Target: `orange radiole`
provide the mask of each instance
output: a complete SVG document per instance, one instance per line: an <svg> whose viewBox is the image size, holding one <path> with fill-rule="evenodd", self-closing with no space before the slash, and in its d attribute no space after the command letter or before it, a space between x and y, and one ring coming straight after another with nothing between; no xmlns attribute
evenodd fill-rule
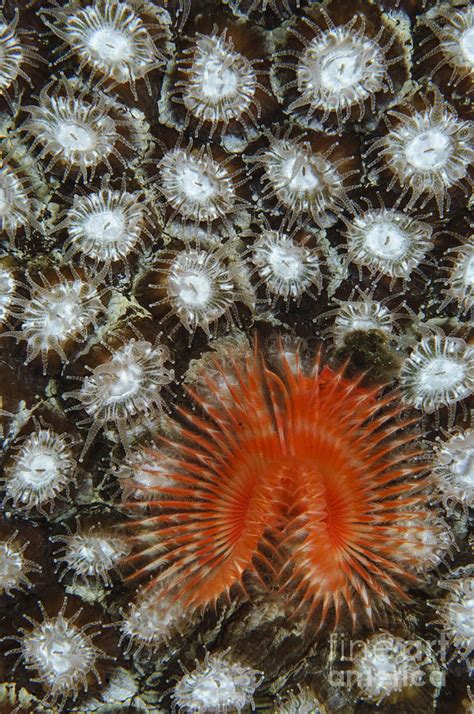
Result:
<svg viewBox="0 0 474 714"><path fill-rule="evenodd" d="M361 377L354 380L322 364L319 355L309 369L296 353L289 356L280 348L278 367L273 369L257 348L240 363L216 360L203 385L197 390L188 389L193 408L179 410L181 423L178 439L160 438L161 446L150 452L158 464L167 463L169 483L147 488L148 497L132 505L147 512L144 517L130 524L137 547L130 561L139 565L131 577L154 572L150 586L191 608L214 604L222 596L231 597L236 588L245 591L249 574L275 589L310 621L323 622L330 611L336 624L343 610L350 614L355 625L361 619L372 623L379 610L393 601L393 596L407 600L406 588L417 581L422 548L418 532L432 515L427 506L428 492L420 450L411 444L419 434L413 420L404 416L397 391L385 395L382 387L363 387Z"/></svg>

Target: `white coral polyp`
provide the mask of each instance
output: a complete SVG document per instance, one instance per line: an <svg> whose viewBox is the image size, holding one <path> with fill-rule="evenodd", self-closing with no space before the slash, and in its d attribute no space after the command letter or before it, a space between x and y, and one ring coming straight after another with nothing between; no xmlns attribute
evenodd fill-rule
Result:
<svg viewBox="0 0 474 714"><path fill-rule="evenodd" d="M21 543L16 540L17 532L7 540L0 542L0 595L6 594L7 596L11 595L14 590L27 590L32 584L28 574L34 572L38 572L42 569L39 565L29 560L25 556L25 550L27 550L29 543Z"/></svg>
<svg viewBox="0 0 474 714"><path fill-rule="evenodd" d="M275 298L292 299L298 299L314 285L318 294L322 287L322 278L318 253L305 245L297 242L291 236L275 231L266 230L255 242L252 247L251 260L267 293Z"/></svg>
<svg viewBox="0 0 474 714"><path fill-rule="evenodd" d="M173 312L189 332L193 334L199 326L209 335L211 325L221 317L229 312L237 296L237 290L231 269L220 258L218 254L208 251L190 248L179 252L170 264L167 274L167 293Z"/></svg>
<svg viewBox="0 0 474 714"><path fill-rule="evenodd" d="M449 591L448 596L438 603L437 611L443 628L454 651L454 656L458 659L467 658L474 650L474 577L463 577L456 580L439 583Z"/></svg>
<svg viewBox="0 0 474 714"><path fill-rule="evenodd" d="M332 162L328 157L329 152L319 153L313 151L309 143L305 142L299 143L286 139L272 141L270 148L263 153L260 162L263 166L268 184L266 190L277 199L278 203L293 214L309 213L319 225L323 219L325 213L347 203L346 192L342 177L337 169L337 163Z"/></svg>
<svg viewBox="0 0 474 714"><path fill-rule="evenodd" d="M449 190L467 180L468 174L474 155L472 142L474 129L471 124L456 117L437 94L434 105L424 110L406 114L394 109L387 113L397 120L389 130L386 136L374 142L370 150L378 152L378 161L384 162L393 174L393 178L389 185L390 190L397 182L402 188L403 196L411 193L408 205L409 209L422 198L424 206L431 199L435 199L440 217L450 205Z"/></svg>
<svg viewBox="0 0 474 714"><path fill-rule="evenodd" d="M274 714L326 714L326 710L314 693L309 688L300 686L298 692L293 692L286 696L280 704L273 710Z"/></svg>
<svg viewBox="0 0 474 714"><path fill-rule="evenodd" d="M451 70L450 84L459 85L465 78L471 76L474 69L474 9L468 6L457 9L451 7L445 8L441 6L438 16L433 19L427 19L427 24L439 41L439 47L442 57L438 61L436 69L432 74L443 66L448 66ZM428 52L425 59L429 58Z"/></svg>
<svg viewBox="0 0 474 714"><path fill-rule="evenodd" d="M20 42L15 32L18 20L18 16L12 23L8 24L2 20L0 15L0 95L11 86L19 76L24 76L21 66L24 59L24 53Z"/></svg>
<svg viewBox="0 0 474 714"><path fill-rule="evenodd" d="M309 105L311 111L318 109L328 113L333 110L348 117L353 106L359 106L363 115L363 103L376 93L387 90L388 68L383 51L379 44L368 36L343 26L323 32L319 32L309 43L300 56L297 71L298 90L301 96L290 107L290 112L301 106Z"/></svg>
<svg viewBox="0 0 474 714"><path fill-rule="evenodd" d="M436 516L427 518L425 513L421 520L408 519L399 523L392 528L388 528L386 532L387 537L397 544L397 555L395 559L401 562L410 570L421 574L429 572L447 560L455 545L454 537L446 521Z"/></svg>
<svg viewBox="0 0 474 714"><path fill-rule="evenodd" d="M474 246L471 244L465 244L453 250L452 264L449 273L449 278L447 282L447 302L454 298L459 305L463 314L472 309L474 302Z"/></svg>
<svg viewBox="0 0 474 714"><path fill-rule="evenodd" d="M474 348L469 347L463 339L436 335L427 338L423 338L404 363L400 375L400 379L406 402L418 409L430 413L442 407L448 407L469 396L474 389Z"/></svg>
<svg viewBox="0 0 474 714"><path fill-rule="evenodd" d="M354 657L352 670L362 699L378 703L395 692L399 692L406 688L421 686L424 682L424 675L423 666L427 660L422 642L405 640L387 633L380 633L373 636L361 644L361 647Z"/></svg>
<svg viewBox="0 0 474 714"><path fill-rule="evenodd" d="M392 335L394 324L394 319L389 309L380 302L368 299L355 300L341 301L339 309L337 310L333 329L334 341L336 345L342 345L348 334L358 331L369 331L374 330L379 331L388 335Z"/></svg>
<svg viewBox="0 0 474 714"><path fill-rule="evenodd" d="M66 280L58 271L57 276L58 282L54 284L43 277L42 284L29 278L31 289L30 299L24 302L24 308L21 315L22 322L21 330L14 333L17 338L25 341L27 348L27 364L40 355L43 363L43 372L46 373L48 355L50 351L56 352L65 364L68 360L65 350L68 341L79 341L85 338L90 328L97 325L98 318L104 310L99 291L94 283L81 279L78 275Z"/></svg>
<svg viewBox="0 0 474 714"><path fill-rule="evenodd" d="M46 11L54 19L45 21L64 42L69 51L67 56L73 53L77 54L82 66L88 66L93 76L99 74L119 84L128 83L135 89L135 82L142 78L146 79L149 72L163 65L165 59L163 53L158 49L147 25L135 10L132 3L112 0L96 0L86 7L82 7L72 4L66 4L63 8ZM160 29L158 22L155 31Z"/></svg>
<svg viewBox="0 0 474 714"><path fill-rule="evenodd" d="M149 411L153 405L161 404L161 387L172 380L171 372L162 366L168 355L167 349L162 346L154 348L149 342L132 340L114 354L110 362L97 366L91 376L85 379L80 395L84 407L89 415L105 422L124 416L132 416Z"/></svg>
<svg viewBox="0 0 474 714"><path fill-rule="evenodd" d="M30 198L26 189L18 175L8 165L4 165L0 170L0 230L6 231L9 236L13 236L20 228L27 228L31 214Z"/></svg>
<svg viewBox="0 0 474 714"><path fill-rule="evenodd" d="M223 714L234 708L239 712L249 705L253 707L253 695L262 680L262 676L260 672L236 662L232 662L228 656L211 655L198 665L195 670L184 675L174 688L173 697L175 703L181 710L190 714L195 712L201 714Z"/></svg>
<svg viewBox="0 0 474 714"><path fill-rule="evenodd" d="M103 159L113 153L113 149L118 139L118 135L115 124L112 118L101 112L99 107L80 99L59 96L44 98L44 103L38 106L29 108L31 118L27 124L30 134L34 134L38 143L44 144L43 155L50 154L60 157L64 161L72 165L76 165L85 169L99 164Z"/></svg>
<svg viewBox="0 0 474 714"><path fill-rule="evenodd" d="M472 17L473 19L472 8L471 10L471 26L462 32L459 43L462 55L465 60L466 64L472 69L474 68L474 28L472 25Z"/></svg>
<svg viewBox="0 0 474 714"><path fill-rule="evenodd" d="M42 509L64 491L68 493L68 489L75 481L76 462L70 447L70 438L66 435L58 434L48 428L38 430L25 438L16 457L5 468L5 497L13 502L15 507L29 511L33 508Z"/></svg>
<svg viewBox="0 0 474 714"><path fill-rule="evenodd" d="M371 272L386 275L394 279L399 278L407 280L413 271L425 257L427 253L434 245L431 241L433 230L429 224L412 218L403 212L392 209L371 209L347 222L347 250L348 258L356 264L367 267Z"/></svg>
<svg viewBox="0 0 474 714"><path fill-rule="evenodd" d="M185 219L197 222L211 222L219 218L225 217L226 213L233 210L236 199L236 195L231 175L225 167L205 154L197 155L182 149L173 149L165 154L159 164L160 174L160 182L158 187L171 207Z"/></svg>
<svg viewBox="0 0 474 714"><path fill-rule="evenodd" d="M474 507L474 427L453 435L446 441L441 443L437 449L433 472L437 486L443 497L445 503L459 503L467 507Z"/></svg>
<svg viewBox="0 0 474 714"><path fill-rule="evenodd" d="M122 637L129 640L126 650L127 654L133 649L139 652L144 649L152 651L165 641L176 629L185 614L180 606L166 597L160 592L153 589L141 591L131 605L121 624Z"/></svg>
<svg viewBox="0 0 474 714"><path fill-rule="evenodd" d="M92 578L103 581L107 585L112 585L112 573L117 571L121 559L129 553L130 548L125 539L115 534L102 533L98 532L78 533L68 536L53 537L55 541L63 541L65 547L64 553L60 559L68 570L72 571L74 579L81 578L85 579Z"/></svg>
<svg viewBox="0 0 474 714"><path fill-rule="evenodd" d="M81 461L99 430L112 421L118 431L122 442L128 449L127 425L137 417L147 417L161 409L162 405L161 389L175 378L173 371L164 366L169 357L169 350L162 345L132 338L129 342L113 352L109 360L100 364L85 377L81 388L64 394L65 398L74 398L80 402L71 409L83 409L92 421L81 455Z"/></svg>
<svg viewBox="0 0 474 714"><path fill-rule="evenodd" d="M64 180L72 173L77 183L80 177L86 183L91 182L98 168L105 166L110 174L114 173L112 164L116 161L128 168L124 150L137 151L132 142L136 136L130 115L124 107L103 92L95 91L76 80L63 78L59 81L53 80L42 89L36 104L26 107L29 117L22 126L25 135L32 143L32 150L41 147L39 154L40 159L49 159L46 169L47 173L57 166L57 172L61 172Z"/></svg>
<svg viewBox="0 0 474 714"><path fill-rule="evenodd" d="M113 470L113 474L121 483L124 500L131 496L137 500L149 498L150 490L156 487L156 489L176 486L177 482L173 479L172 474L176 472L177 467L172 457L163 454L155 449L149 451L145 448L138 448L130 451Z"/></svg>
<svg viewBox="0 0 474 714"><path fill-rule="evenodd" d="M55 617L47 617L40 623L34 623L33 629L29 632L25 632L21 642L21 651L27 668L33 670L40 683L47 689L52 703L70 697L76 698L80 689L87 689L88 680L92 674L99 681L99 677L95 664L101 653L93 643L91 638L84 629L74 624L75 618L67 619L62 611Z"/></svg>
<svg viewBox="0 0 474 714"><path fill-rule="evenodd" d="M257 86L257 77L252 65L247 58L234 50L232 42L226 39L224 35L220 37L212 35L198 35L195 45L192 50L193 56L187 79L183 83L183 104L188 111L199 120L228 124L231 120L238 119L248 111L254 97Z"/></svg>
<svg viewBox="0 0 474 714"><path fill-rule="evenodd" d="M110 264L115 261L126 259L129 254L143 244L141 237L144 231L145 212L139 194L105 189L87 196L75 196L73 206L68 210L65 220L68 233L68 240L66 244L66 259L77 254L89 258L98 263Z"/></svg>

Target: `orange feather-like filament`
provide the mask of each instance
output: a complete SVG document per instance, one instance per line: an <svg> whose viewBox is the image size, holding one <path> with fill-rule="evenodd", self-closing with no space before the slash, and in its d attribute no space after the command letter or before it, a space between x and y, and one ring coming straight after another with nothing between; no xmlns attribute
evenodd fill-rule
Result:
<svg viewBox="0 0 474 714"><path fill-rule="evenodd" d="M241 365L215 362L219 380L206 379L206 398L200 391L188 390L196 410L179 409L182 425L178 441L162 438L163 444L175 455L168 485L149 487L149 499L134 505L152 512L129 526L137 530L136 541L142 548L130 559L147 561L133 575L157 570L153 583L163 585L187 606L198 607L213 603L236 586L243 588L244 573L252 573L261 579L264 570L289 597L310 616L318 610L322 620L332 607L337 621L344 605L356 621L360 607L372 621L374 606L389 602L392 594L406 599L406 584L416 580L403 547L416 533L427 502L419 450L409 446L417 436L410 419L402 419L396 394L381 396L381 389L361 387L361 379L349 380L342 373L316 363L310 374L282 358L280 375L270 369L257 351ZM157 464L165 455L156 449ZM396 523L403 520L403 530Z"/></svg>

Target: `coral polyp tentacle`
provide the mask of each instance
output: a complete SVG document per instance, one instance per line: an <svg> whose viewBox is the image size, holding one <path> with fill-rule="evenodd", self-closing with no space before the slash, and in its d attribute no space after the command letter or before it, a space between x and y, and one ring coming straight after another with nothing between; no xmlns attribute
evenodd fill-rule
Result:
<svg viewBox="0 0 474 714"><path fill-rule="evenodd" d="M416 436L413 418L405 418L396 394L382 395L380 387L363 387L361 377L350 381L343 372L320 366L320 355L313 369L306 373L298 355L290 364L282 352L279 371L273 371L257 350L241 362L213 362L214 382L208 374L204 393L201 387L187 390L194 407L178 409L181 424L178 441L163 437L167 452L150 452L150 463L168 461L167 484L151 485L134 505L147 510L145 517L129 524L137 547L129 562L146 561L133 576L155 570L154 585L170 589L175 599L197 608L214 602L253 575L263 583L268 576L307 618L325 618L332 608L336 623L345 607L356 624L360 610L371 623L379 606L390 602L391 595L407 600L406 586L418 579L408 566L415 561L405 549L416 541L423 513L428 517L424 463L420 461L420 451L410 446ZM174 454L170 464L169 448Z"/></svg>

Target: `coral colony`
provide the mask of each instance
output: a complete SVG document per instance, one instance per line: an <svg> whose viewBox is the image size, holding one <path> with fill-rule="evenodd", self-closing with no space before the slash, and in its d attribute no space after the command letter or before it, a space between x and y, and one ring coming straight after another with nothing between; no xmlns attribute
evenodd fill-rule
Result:
<svg viewBox="0 0 474 714"><path fill-rule="evenodd" d="M472 230L474 11L466 0L5 0L0 11L0 681L0 712L133 712L216 714L257 711L290 714L397 712L472 714L474 591L472 508L474 504L473 344L474 248Z"/></svg>

